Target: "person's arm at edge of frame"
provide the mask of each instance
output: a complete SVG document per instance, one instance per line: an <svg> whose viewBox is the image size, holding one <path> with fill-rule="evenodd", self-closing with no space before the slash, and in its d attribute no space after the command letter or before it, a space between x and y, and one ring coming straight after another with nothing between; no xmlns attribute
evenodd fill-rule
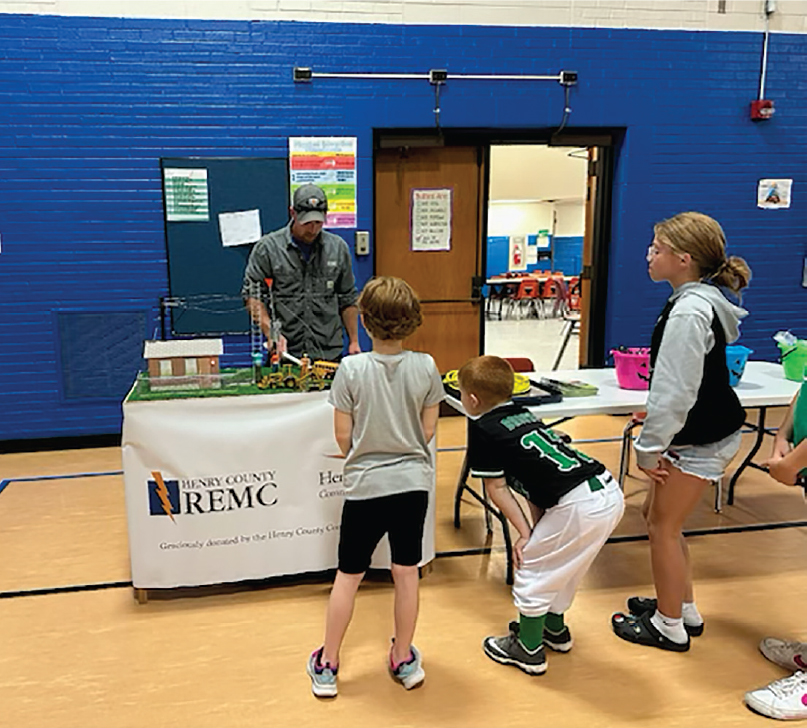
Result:
<svg viewBox="0 0 807 728"><path fill-rule="evenodd" d="M491 500L501 511L518 532L519 537L513 544L513 560L517 568L523 564L523 549L531 536L531 528L524 513L509 488L504 477L498 478L483 478L484 485Z"/></svg>
<svg viewBox="0 0 807 728"><path fill-rule="evenodd" d="M768 465L779 460L787 455L792 450L792 444L794 425L794 414L797 400L799 395L797 393L792 400L784 419L775 435L770 458L763 463L763 465Z"/></svg>
<svg viewBox="0 0 807 728"><path fill-rule="evenodd" d="M360 343L358 337L358 307L354 305L344 308L340 313L343 325L348 336L348 354L351 355L361 353Z"/></svg>
<svg viewBox="0 0 807 728"><path fill-rule="evenodd" d="M785 418L779 428L775 437L770 457L761 463L762 467L767 467L771 476L778 481L788 485L795 485L799 474L803 468L807 468L807 441L802 442L794 448L791 443L793 436L793 421L798 393L791 402Z"/></svg>
<svg viewBox="0 0 807 728"><path fill-rule="evenodd" d="M437 423L439 416L439 403L433 405L425 406L421 413L421 423L427 444L431 442L436 432Z"/></svg>
<svg viewBox="0 0 807 728"><path fill-rule="evenodd" d="M356 285L355 276L353 272L353 260L347 242L340 238L340 272L337 282L337 294L340 317L348 339L348 355L361 353L359 338L357 298L359 294Z"/></svg>
<svg viewBox="0 0 807 728"><path fill-rule="evenodd" d="M800 485L798 476L807 466L807 440L804 440L786 455L769 466L770 475L778 481L787 485Z"/></svg>
<svg viewBox="0 0 807 728"><path fill-rule="evenodd" d="M334 408L334 435L343 457L346 457L351 447L352 441L353 418L352 413L339 410Z"/></svg>

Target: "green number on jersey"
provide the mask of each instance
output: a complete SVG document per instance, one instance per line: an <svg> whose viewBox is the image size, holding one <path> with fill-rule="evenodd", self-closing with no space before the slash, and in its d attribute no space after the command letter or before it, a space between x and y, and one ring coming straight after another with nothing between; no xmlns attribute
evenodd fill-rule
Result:
<svg viewBox="0 0 807 728"><path fill-rule="evenodd" d="M540 431L535 429L522 437L521 444L525 449L533 448L538 450L541 455L550 459L561 472L568 472L581 466L581 461L593 462L590 458L569 447L551 430Z"/></svg>

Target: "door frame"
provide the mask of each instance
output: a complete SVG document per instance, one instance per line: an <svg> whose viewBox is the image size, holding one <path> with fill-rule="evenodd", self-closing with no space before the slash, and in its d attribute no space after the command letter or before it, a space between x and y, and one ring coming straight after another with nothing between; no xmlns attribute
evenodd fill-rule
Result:
<svg viewBox="0 0 807 728"><path fill-rule="evenodd" d="M434 146L476 146L485 157L480 233L479 274L483 279L487 263L487 234L490 173L490 146L498 144L514 144L581 147L598 147L598 160L596 172L598 179L595 196L592 241L591 295L588 315L587 356L581 367L601 367L605 365L606 306L608 290L614 168L618 149L624 136L625 128L601 128L597 127L571 128L559 134L552 128L530 129L462 128L373 128L373 169L375 169L375 153L377 149ZM484 305L480 309L480 348L484 352L485 338ZM373 182L373 220L376 225L375 209L376 190ZM373 273L376 269L375 251L373 247Z"/></svg>

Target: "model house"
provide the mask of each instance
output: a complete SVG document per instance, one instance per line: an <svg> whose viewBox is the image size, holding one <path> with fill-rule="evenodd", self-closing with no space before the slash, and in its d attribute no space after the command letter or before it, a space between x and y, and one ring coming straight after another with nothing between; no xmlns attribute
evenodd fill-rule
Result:
<svg viewBox="0 0 807 728"><path fill-rule="evenodd" d="M146 341L143 355L147 362L151 386L170 387L214 387L220 385L219 372L220 374L219 358L223 353L223 343L221 339L178 339L162 341Z"/></svg>

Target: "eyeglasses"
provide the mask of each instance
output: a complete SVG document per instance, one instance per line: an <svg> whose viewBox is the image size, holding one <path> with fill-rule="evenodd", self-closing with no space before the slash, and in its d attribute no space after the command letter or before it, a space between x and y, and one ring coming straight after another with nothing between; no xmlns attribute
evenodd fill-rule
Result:
<svg viewBox="0 0 807 728"><path fill-rule="evenodd" d="M674 255L683 256L683 253L671 246L666 244L658 245L654 243L647 248L646 259L649 262L658 255L666 250Z"/></svg>

